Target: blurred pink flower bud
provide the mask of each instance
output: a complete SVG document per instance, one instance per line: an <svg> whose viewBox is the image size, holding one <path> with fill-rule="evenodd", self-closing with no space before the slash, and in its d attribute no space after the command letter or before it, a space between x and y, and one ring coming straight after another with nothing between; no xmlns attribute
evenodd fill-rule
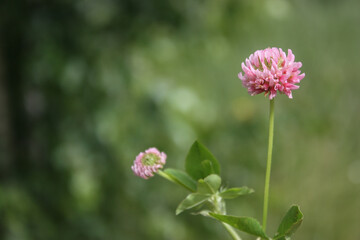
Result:
<svg viewBox="0 0 360 240"><path fill-rule="evenodd" d="M273 99L278 92L285 94L290 98L292 98L292 90L300 88L296 84L300 82L305 77L305 73L300 74L301 62L295 62L295 57L290 48L287 55L283 52L281 48L268 48L266 49L257 51L253 54L251 54L249 58L245 60L245 64L242 62L242 69L245 73L244 75L240 72L238 76L242 82L243 86L247 88L249 94L254 95L264 92L266 97L269 93L269 99Z"/></svg>
<svg viewBox="0 0 360 240"><path fill-rule="evenodd" d="M167 158L166 154L164 152L160 152L158 149L154 148L149 148L143 153L144 152L139 153L134 161L134 163L131 168L136 175L145 179L147 179L150 177L154 176L154 174L159 170L157 169L163 168L163 166L166 162L166 158Z"/></svg>

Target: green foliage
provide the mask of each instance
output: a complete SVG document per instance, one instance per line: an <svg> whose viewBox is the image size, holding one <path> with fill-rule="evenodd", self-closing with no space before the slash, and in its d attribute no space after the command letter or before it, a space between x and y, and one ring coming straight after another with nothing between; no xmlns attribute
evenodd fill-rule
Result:
<svg viewBox="0 0 360 240"><path fill-rule="evenodd" d="M229 224L229 225L242 231L250 234L256 236L261 237L265 239L269 239L266 235L262 228L262 227L259 222L255 219L250 217L238 217L234 216L224 215L213 213L209 213L210 215L211 216L220 221Z"/></svg>
<svg viewBox="0 0 360 240"><path fill-rule="evenodd" d="M242 195L248 194L253 192L253 190L247 187L237 188L233 188L219 192L221 185L221 177L215 174L211 174L203 179L199 179L197 185L196 192L188 195L179 205L176 210L176 214L179 214L186 210L193 209L192 214L201 214L208 217L210 212L214 212L221 213L225 212L225 204L224 199L230 199L235 198ZM166 174L166 176L162 175L165 173L161 173L159 174L172 181L173 181L173 178ZM178 173L176 169L171 171ZM185 184L178 184L182 186Z"/></svg>
<svg viewBox="0 0 360 240"><path fill-rule="evenodd" d="M195 193L191 193L180 203L176 210L176 215L177 215L184 211L195 207L203 203L208 200L211 196L212 195L207 194Z"/></svg>
<svg viewBox="0 0 360 240"><path fill-rule="evenodd" d="M288 211L282 220L278 228L277 233L274 238L276 240L285 240L289 239L292 235L298 228L301 224L303 220L303 215L298 206L294 205Z"/></svg>
<svg viewBox="0 0 360 240"><path fill-rule="evenodd" d="M207 211L213 211L214 204L210 201L216 199L216 195L218 190L220 187L221 183L221 179L218 175L214 174L212 174L203 179L198 179L197 189L196 193L192 193L187 196L179 205L176 211L176 214L179 214L185 210L191 209L197 207L203 203L208 200L211 206L204 210ZM197 208L196 211L198 210Z"/></svg>
<svg viewBox="0 0 360 240"><path fill-rule="evenodd" d="M221 183L221 179L218 175L214 174L212 174L203 179L199 179L198 181L198 185L197 190L199 193L210 194L215 194L218 190L220 187Z"/></svg>
<svg viewBox="0 0 360 240"><path fill-rule="evenodd" d="M247 187L224 189L219 192L221 185L221 178L218 174L220 173L220 167L218 162L206 147L196 141L191 147L186 159L185 165L187 173L174 169L167 169L163 172L159 170L159 174L165 178L180 185L193 192L187 196L178 206L176 210L176 216L186 210L193 210L192 214L200 214L206 216L211 216L219 220L243 231L253 235L267 238L260 225L255 219L247 217L236 217L218 214L216 213L226 213L224 199L232 199L236 197L254 192L254 190ZM195 186L195 182L190 176L197 180L197 186Z"/></svg>
<svg viewBox="0 0 360 240"><path fill-rule="evenodd" d="M192 192L195 192L197 187L196 184L196 183L187 173L180 170L169 168L167 168L162 172L167 179L176 183L183 187Z"/></svg>
<svg viewBox="0 0 360 240"><path fill-rule="evenodd" d="M244 187L234 188L232 188L226 189L221 192L220 192L219 196L225 199L233 199L238 197L242 195L245 195L250 194L254 192L254 190L245 186Z"/></svg>
<svg viewBox="0 0 360 240"><path fill-rule="evenodd" d="M211 174L216 174L220 175L220 166L218 162L211 152L203 145L197 141L195 141L191 147L189 152L186 158L185 165L186 172L192 177L197 180L202 179L206 177Z"/></svg>

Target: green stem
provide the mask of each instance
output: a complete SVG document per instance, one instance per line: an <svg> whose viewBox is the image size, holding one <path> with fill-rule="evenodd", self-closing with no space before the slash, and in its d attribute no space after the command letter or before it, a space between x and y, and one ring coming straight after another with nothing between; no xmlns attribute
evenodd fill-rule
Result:
<svg viewBox="0 0 360 240"><path fill-rule="evenodd" d="M174 183L177 183L175 180L170 177L165 173L161 170L158 170L157 174L162 177Z"/></svg>
<svg viewBox="0 0 360 240"><path fill-rule="evenodd" d="M232 239L237 240L241 240L241 239L235 231L231 226L225 223L222 223L222 224L228 232L232 238Z"/></svg>
<svg viewBox="0 0 360 240"><path fill-rule="evenodd" d="M215 208L215 211L216 213L226 215L226 209L224 200L222 198L218 198L217 196L211 200L212 203ZM234 240L242 240L239 235L238 235L234 229L234 228L227 224L223 222L221 222L224 227L232 238Z"/></svg>
<svg viewBox="0 0 360 240"><path fill-rule="evenodd" d="M270 108L269 127L269 131L268 148L267 163L266 172L265 183L264 196L263 217L263 230L266 231L267 220L268 206L269 195L270 179L271 168L272 156L273 142L274 122L274 99L270 100Z"/></svg>

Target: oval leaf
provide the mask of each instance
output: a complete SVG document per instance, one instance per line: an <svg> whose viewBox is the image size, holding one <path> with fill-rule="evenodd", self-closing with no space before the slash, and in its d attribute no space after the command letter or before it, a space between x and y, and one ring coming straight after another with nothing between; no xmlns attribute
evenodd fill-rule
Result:
<svg viewBox="0 0 360 240"><path fill-rule="evenodd" d="M215 194L218 190L220 187L221 183L221 179L218 175L214 174L211 174L204 179L200 179L198 180L197 191L198 193L207 194Z"/></svg>
<svg viewBox="0 0 360 240"><path fill-rule="evenodd" d="M260 224L256 219L249 217L239 217L233 216L223 215L212 213L210 213L210 215L217 219L234 227L242 231L265 239L269 239L266 235L262 228Z"/></svg>
<svg viewBox="0 0 360 240"><path fill-rule="evenodd" d="M285 239L291 236L298 228L301 224L303 220L303 215L299 208L299 206L295 205L293 205L288 211L280 223L275 239L281 240L279 239Z"/></svg>
<svg viewBox="0 0 360 240"><path fill-rule="evenodd" d="M179 170L168 168L169 169L165 169L163 172L168 175L168 177L176 183L184 187L190 191L195 192L197 187L196 184L196 182L185 172Z"/></svg>
<svg viewBox="0 0 360 240"><path fill-rule="evenodd" d="M193 208L203 203L207 200L208 200L210 196L208 195L197 193L191 193L180 203L176 210L176 215L177 215L186 210L189 209Z"/></svg>
<svg viewBox="0 0 360 240"><path fill-rule="evenodd" d="M207 185L208 183L208 185L212 191L212 193L216 193L220 187L221 185L221 178L220 176L215 174L210 174L212 175L207 176L204 180Z"/></svg>
<svg viewBox="0 0 360 240"><path fill-rule="evenodd" d="M213 213L209 213L210 215L218 220L228 224L233 227L238 229L242 231L265 239L269 239L266 235L262 228L262 227L259 222L255 219L250 217L240 217L224 215L217 214Z"/></svg>
<svg viewBox="0 0 360 240"><path fill-rule="evenodd" d="M210 187L205 181L204 179L200 179L198 180L197 189L197 193L205 194L209 194L208 195L213 193L212 189Z"/></svg>
<svg viewBox="0 0 360 240"><path fill-rule="evenodd" d="M209 175L213 173L220 175L220 167L218 162L214 156L212 154L207 148L197 141L195 141L193 145L192 145L186 158L185 165L185 169L188 174L196 180L203 179Z"/></svg>
<svg viewBox="0 0 360 240"><path fill-rule="evenodd" d="M233 199L239 196L244 195L250 194L254 192L254 190L250 188L246 187L241 187L239 188L232 188L224 190L224 191L219 194L222 198L227 199Z"/></svg>

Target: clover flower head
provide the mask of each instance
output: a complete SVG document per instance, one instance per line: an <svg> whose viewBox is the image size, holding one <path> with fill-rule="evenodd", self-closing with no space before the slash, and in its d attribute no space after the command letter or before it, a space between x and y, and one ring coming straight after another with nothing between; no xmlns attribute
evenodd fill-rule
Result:
<svg viewBox="0 0 360 240"><path fill-rule="evenodd" d="M292 91L299 88L297 84L305 77L305 73L300 74L301 62L295 62L295 57L291 49L288 49L288 54L286 55L281 48L268 48L263 50L259 50L249 56L241 66L244 73L240 72L238 76L242 82L243 86L247 88L249 94L254 95L264 92L266 97L268 94L269 100L273 99L277 94L277 92L285 94L290 98L292 98Z"/></svg>
<svg viewBox="0 0 360 240"><path fill-rule="evenodd" d="M158 149L154 148L150 148L143 152L139 153L134 161L134 162L131 168L136 175L142 178L147 179L150 177L154 176L154 172L155 173L161 168L163 168L163 166L166 162L167 155L163 152L160 152Z"/></svg>

